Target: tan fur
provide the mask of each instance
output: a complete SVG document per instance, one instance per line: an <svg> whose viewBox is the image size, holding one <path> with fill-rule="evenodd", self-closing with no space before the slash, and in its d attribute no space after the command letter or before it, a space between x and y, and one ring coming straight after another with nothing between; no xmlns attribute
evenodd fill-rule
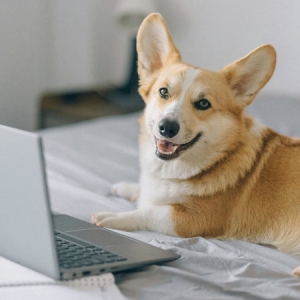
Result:
<svg viewBox="0 0 300 300"><path fill-rule="evenodd" d="M124 230L153 230L166 234L184 237L204 236L223 239L232 238L247 240L253 242L273 245L279 249L291 253L300 254L300 140L281 135L244 114L244 108L250 104L260 90L272 76L276 63L276 52L270 44L262 46L218 72L206 70L183 63L164 20L159 14L153 14L144 19L137 36L138 68L140 79L140 93L146 104L144 113L140 120L140 134L139 138L141 173L139 184L121 182L114 185L112 191L117 195L132 200L137 199L139 208L133 211L120 213L100 212L92 215L92 222L100 226ZM170 127L170 121L177 124L178 129L175 134L167 135L163 130L166 119ZM197 104L204 101L209 104L205 109ZM294 270L294 275L300 275L300 267ZM167 91L167 97L161 94L161 88Z"/></svg>
<svg viewBox="0 0 300 300"><path fill-rule="evenodd" d="M173 101L177 101L182 93L182 81L188 69L193 68L199 70L199 74L193 83L194 88L189 89L183 100L182 108L189 117L184 119L187 128L194 128L198 123L209 124L214 121L217 128L218 120L229 119L234 129L225 133L210 148L210 153L214 153L197 173L185 178L169 178L170 184L174 184L186 191L178 203L172 203L172 219L175 225L175 230L178 235L184 237L198 236L224 238L237 238L259 243L271 244L286 252L300 254L300 141L281 135L266 127L255 129L257 122L243 113L243 109L252 102L258 92L270 79L275 68L276 56L274 48L268 44L253 51L243 58L226 67L219 72L204 70L181 62L180 55L161 16L154 13L145 20L139 32L137 48L139 56L140 93L147 105L152 100L150 115L162 111ZM141 45L147 37L146 28L153 22L158 22L165 28L168 36L169 52L164 61L157 57L151 71L146 71L141 61L144 49ZM212 108L205 111L196 111L191 104L193 90L198 88L198 84L204 87L205 98L211 102ZM153 135L148 131L147 108L145 114L140 120L141 128L140 143L142 149L144 144L153 144ZM259 55L268 57L265 67L265 73L257 73L257 81L253 85L252 70L261 66L254 59L260 60ZM158 89L169 85L171 79L176 83L171 88L171 98L163 102L157 95ZM242 68L251 60L252 69L247 70ZM142 167L152 167L144 162L142 154Z"/></svg>
<svg viewBox="0 0 300 300"><path fill-rule="evenodd" d="M244 156L245 160L250 158L251 154L246 147L242 146L214 166L191 179L195 185L200 181L204 180L212 187L207 196L191 197L186 203L179 205L173 205L173 219L176 225L176 230L181 236L188 237L199 235L209 237L246 239L250 241L275 245L282 250L299 254L299 231L295 229L299 224L300 200L299 202L300 188L297 178L300 168L300 158L296 162L294 157L300 154L300 146L298 141L294 142L287 138L279 135L269 129L264 133L261 145L256 153L249 171L238 167L240 159ZM286 247L282 234L284 234L286 240L294 235L295 243L294 247ZM222 178L225 182L221 190L219 179L222 172L228 173ZM213 187L218 188L222 191L212 191ZM231 175L225 170L232 168ZM299 171L293 174L293 169ZM289 173L285 168L289 167ZM234 169L238 171L234 175Z"/></svg>

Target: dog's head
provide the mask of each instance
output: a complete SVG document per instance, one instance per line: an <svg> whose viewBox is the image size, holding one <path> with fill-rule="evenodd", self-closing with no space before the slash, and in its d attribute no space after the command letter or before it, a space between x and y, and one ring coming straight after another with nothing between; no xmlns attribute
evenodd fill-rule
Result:
<svg viewBox="0 0 300 300"><path fill-rule="evenodd" d="M217 72L209 71L183 63L164 20L160 14L152 14L145 19L140 28L137 37L138 65L138 71L140 79L140 86L139 91L146 104L145 117L145 129L153 138L155 145L154 151L159 159L166 161L183 160L188 157L190 161L198 162L214 157L219 153L231 150L237 137L243 129L243 109L251 103L259 91L268 81L272 75L276 64L276 54L274 48L270 45L265 45L256 49L246 56Z"/></svg>

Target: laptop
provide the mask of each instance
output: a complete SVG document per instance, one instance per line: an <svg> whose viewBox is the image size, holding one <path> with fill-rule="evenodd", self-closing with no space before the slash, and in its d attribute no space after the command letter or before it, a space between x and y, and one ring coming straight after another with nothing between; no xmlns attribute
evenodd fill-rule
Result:
<svg viewBox="0 0 300 300"><path fill-rule="evenodd" d="M58 280L64 280L110 272L116 272L174 260L181 257L170 251L161 249L137 240L119 234L67 215L55 215L51 213L43 153L42 137L37 134L0 125L0 255L11 260Z"/></svg>

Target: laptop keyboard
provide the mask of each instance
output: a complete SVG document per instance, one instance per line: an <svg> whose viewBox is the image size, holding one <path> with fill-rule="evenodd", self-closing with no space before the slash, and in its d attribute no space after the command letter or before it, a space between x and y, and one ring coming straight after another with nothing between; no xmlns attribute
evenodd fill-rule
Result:
<svg viewBox="0 0 300 300"><path fill-rule="evenodd" d="M59 263L61 267L66 269L73 268L90 266L118 262L127 260L125 258L101 248L94 246L90 246L86 247L66 240L56 236L55 238L56 242Z"/></svg>

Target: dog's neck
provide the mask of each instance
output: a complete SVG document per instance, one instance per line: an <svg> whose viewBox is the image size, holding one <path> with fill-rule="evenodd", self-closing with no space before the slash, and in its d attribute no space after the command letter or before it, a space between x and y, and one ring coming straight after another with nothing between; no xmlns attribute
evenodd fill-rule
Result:
<svg viewBox="0 0 300 300"><path fill-rule="evenodd" d="M244 127L240 135L238 143L228 151L221 151L217 153L206 153L205 160L202 160L200 164L196 161L187 159L188 156L176 159L172 161L165 161L158 159L155 155L155 144L153 138L146 131L142 129L140 138L141 158L140 156L142 172L154 178L159 179L181 181L192 181L198 185L199 195L210 195L224 191L228 188L234 186L246 176L255 166L262 155L264 155L264 150L270 140L279 135L272 130L249 117L245 116L244 121Z"/></svg>

